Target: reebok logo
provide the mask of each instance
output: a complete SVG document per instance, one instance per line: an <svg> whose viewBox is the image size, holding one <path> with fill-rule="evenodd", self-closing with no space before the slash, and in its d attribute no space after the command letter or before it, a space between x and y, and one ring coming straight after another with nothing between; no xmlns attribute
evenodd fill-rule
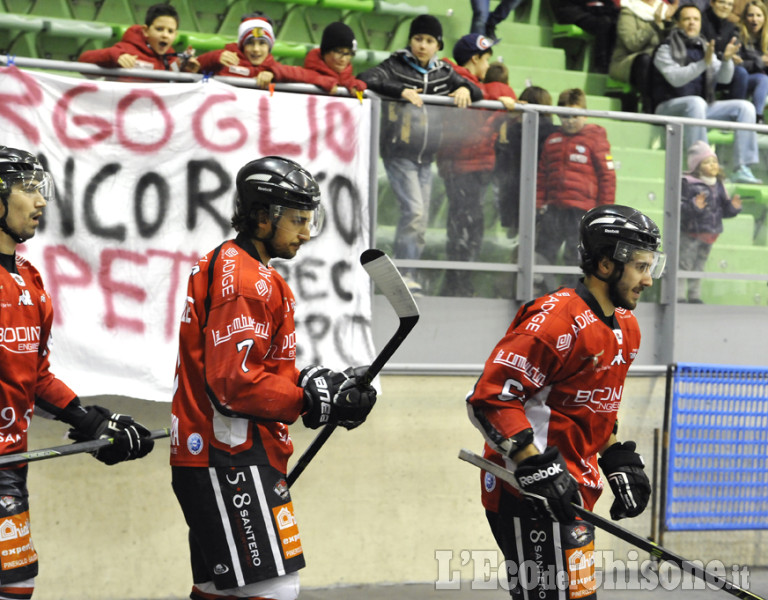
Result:
<svg viewBox="0 0 768 600"><path fill-rule="evenodd" d="M521 485L526 486L530 485L536 482L550 478L563 472L561 464L556 463L550 466L546 469L540 469L531 475L527 475L518 477L518 480Z"/></svg>

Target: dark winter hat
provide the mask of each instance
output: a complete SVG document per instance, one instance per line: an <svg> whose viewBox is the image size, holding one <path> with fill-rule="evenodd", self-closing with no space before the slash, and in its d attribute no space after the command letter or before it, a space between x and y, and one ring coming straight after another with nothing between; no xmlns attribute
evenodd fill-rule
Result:
<svg viewBox="0 0 768 600"><path fill-rule="evenodd" d="M453 50L453 56L454 60L458 65L462 66L470 60L475 55L481 55L491 51L492 46L500 42L477 33L471 33L460 38L455 44Z"/></svg>
<svg viewBox="0 0 768 600"><path fill-rule="evenodd" d="M357 48L357 43L352 29L347 25L341 22L331 22L323 31L320 47L321 55L337 48L350 48L354 53Z"/></svg>
<svg viewBox="0 0 768 600"><path fill-rule="evenodd" d="M438 40L439 46L439 50L442 50L444 46L443 41L443 33L440 21L434 16L428 14L424 14L414 18L410 26L409 39L418 34L426 34L431 36Z"/></svg>

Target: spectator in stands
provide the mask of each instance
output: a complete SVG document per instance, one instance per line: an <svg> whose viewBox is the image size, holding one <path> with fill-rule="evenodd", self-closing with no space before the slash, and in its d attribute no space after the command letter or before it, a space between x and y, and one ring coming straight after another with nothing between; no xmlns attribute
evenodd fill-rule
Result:
<svg viewBox="0 0 768 600"><path fill-rule="evenodd" d="M200 66L195 58L185 55L181 57L174 51L173 44L176 39L179 25L179 18L176 9L168 4L157 4L149 7L146 12L144 25L135 24L126 30L120 42L109 48L84 51L79 58L80 62L91 63L106 68L116 68L198 72Z"/></svg>
<svg viewBox="0 0 768 600"><path fill-rule="evenodd" d="M470 33L474 33L481 34L489 38L496 39L496 27L509 16L510 13L523 3L524 0L501 0L493 12L490 12L490 0L470 0L473 14Z"/></svg>
<svg viewBox="0 0 768 600"><path fill-rule="evenodd" d="M254 78L258 86L265 89L272 83L308 83L317 85L326 92L332 92L337 84L337 78L300 67L285 65L278 62L271 53L275 40L272 20L262 12L256 11L242 16L238 31L238 42L225 45L224 49L204 53L198 59L202 72L215 75Z"/></svg>
<svg viewBox="0 0 768 600"><path fill-rule="evenodd" d="M768 74L766 74L766 67L768 59L768 29L765 25L768 14L768 8L761 0L750 0L744 9L740 26L740 36L742 43L740 50L742 65L749 74L748 85L748 95L750 95L756 111L756 120L759 124L764 122L764 111L768 94Z"/></svg>
<svg viewBox="0 0 768 600"><path fill-rule="evenodd" d="M755 107L750 101L736 99L715 101L714 88L716 82L728 83L733 73L733 57L738 50L736 43L729 43L726 47L722 61L715 56L715 40L707 41L700 35L701 25L701 13L695 5L686 5L679 8L675 15L676 26L654 53L652 75L649 82L650 94L656 114L701 119L723 120L749 124L755 124ZM748 166L758 162L757 136L753 130L735 130L734 135L734 158L735 170L731 180L740 183L760 183ZM684 147L689 147L696 141L708 141L705 126L691 125L684 127Z"/></svg>
<svg viewBox="0 0 768 600"><path fill-rule="evenodd" d="M479 253L484 233L484 200L493 169L494 141L493 121L499 113L489 114L485 111L474 110L463 114L444 135L437 159L439 174L444 179L448 203L446 253L449 261L475 261ZM453 50L453 62L444 58L457 73L481 89L485 99L492 100L503 98L502 103L509 111L514 108L515 93L509 86L500 82L486 85L483 81L490 67L489 63L496 41L475 32L464 36L455 43ZM443 284L442 295L472 296L471 271L447 270Z"/></svg>
<svg viewBox="0 0 768 600"><path fill-rule="evenodd" d="M512 238L518 234L519 220L520 169L522 153L522 124L519 112L509 114L505 120L501 122L495 144L495 162L493 175L501 224L508 229L508 237ZM554 125L551 114L539 113L537 164L541 156L545 140L552 134L560 130L560 126ZM529 86L521 94L518 102L522 104L551 105L552 99L548 91L538 86Z"/></svg>
<svg viewBox="0 0 768 600"><path fill-rule="evenodd" d="M314 71L324 76L335 78L338 84L346 87L353 96L357 91L361 92L367 88L366 84L361 80L354 78L351 63L357 49L357 42L351 27L341 22L332 22L323 31L320 47L311 50L305 58L304 67L309 70ZM336 86L330 91L333 95L336 91Z"/></svg>
<svg viewBox="0 0 768 600"><path fill-rule="evenodd" d="M612 0L550 0L556 21L562 24L574 24L593 36L593 69L600 73L607 73L616 36L616 26L619 10L618 5Z"/></svg>
<svg viewBox="0 0 768 600"><path fill-rule="evenodd" d="M599 205L613 204L615 200L616 179L610 145L604 127L594 124L588 124L584 115L560 115L561 131L551 134L545 141L537 172L537 212L536 251L547 264L553 265L563 244L563 262L567 265L579 265L578 238L580 220L588 210ZM586 109L586 95L580 88L564 90L558 98L558 107Z"/></svg>
<svg viewBox="0 0 768 600"><path fill-rule="evenodd" d="M697 141L689 148L687 157L688 173L683 175L681 197L681 229L679 266L682 270L695 271L703 271L712 246L723 229L722 218L732 218L741 212L742 202L738 194L730 198L723 184L723 176L716 153L706 142ZM687 279L687 301L685 280L678 288L678 302L701 304L701 279Z"/></svg>
<svg viewBox="0 0 768 600"><path fill-rule="evenodd" d="M701 35L706 40L715 40L715 56L722 61L724 52L728 44L735 40L739 44L739 28L737 24L729 20L734 4L734 0L711 0L709 5L702 13ZM748 74L745 68L740 65L741 61L739 53L733 56L734 69L731 81L726 84L718 83L716 88L724 98L737 99L746 99L748 92Z"/></svg>
<svg viewBox="0 0 768 600"><path fill-rule="evenodd" d="M414 18L410 25L408 47L395 52L380 64L358 75L372 91L392 98L403 99L405 103L391 103L383 109L380 152L393 191L398 201L401 213L395 235L394 256L403 259L419 259L423 251L428 220L432 178L431 165L439 146L445 113L438 108L428 110L419 94L446 95L453 97L455 106L465 108L473 101L482 99L482 91L453 70L449 64L437 58L437 52L443 48L442 26L437 18L424 14ZM404 273L413 292L419 293L422 287L413 277L413 272L405 269Z"/></svg>
<svg viewBox="0 0 768 600"><path fill-rule="evenodd" d="M652 105L647 97L647 84L651 67L651 60L653 52L671 27L672 16L677 8L677 4L670 5L662 0L624 0L618 18L616 30L616 44L612 55L608 73L614 79L629 83L641 94L641 102L644 111L650 111Z"/></svg>

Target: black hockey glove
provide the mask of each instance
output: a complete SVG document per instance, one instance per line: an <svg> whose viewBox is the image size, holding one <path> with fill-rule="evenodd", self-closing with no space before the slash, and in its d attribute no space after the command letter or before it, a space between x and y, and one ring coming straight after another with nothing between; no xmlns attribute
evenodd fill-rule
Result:
<svg viewBox="0 0 768 600"><path fill-rule="evenodd" d="M304 368L299 375L299 385L304 388L305 410L302 416L305 427L315 429L331 422L336 423L348 429L353 428L363 423L376 401L376 390L369 385L365 386L358 383L358 379L368 367L349 368L343 372L336 372L320 366L313 365Z"/></svg>
<svg viewBox="0 0 768 600"><path fill-rule="evenodd" d="M599 465L607 478L615 498L610 510L611 519L618 520L627 517L634 517L640 515L646 507L650 497L651 489L649 480L644 471L644 462L640 454L636 453L636 444L632 440L622 443L616 443L610 446L597 461Z"/></svg>
<svg viewBox="0 0 768 600"><path fill-rule="evenodd" d="M333 400L339 388L347 379L346 375L317 365L311 365L301 370L299 377L299 386L304 389L304 411L302 415L302 420L305 426L312 429L316 429L331 422L335 422L333 407Z"/></svg>
<svg viewBox="0 0 768 600"><path fill-rule="evenodd" d="M514 473L524 497L539 518L564 523L572 523L576 517L576 513L571 503L583 505L577 482L569 473L565 462L557 448L552 446L547 448L543 454L528 457L519 463Z"/></svg>
<svg viewBox="0 0 768 600"><path fill-rule="evenodd" d="M348 378L342 384L333 400L334 410L334 416L339 424L349 430L358 426L364 422L375 404L377 397L377 391L369 384L365 385L360 382L360 378L366 373L368 366L346 368L343 374Z"/></svg>
<svg viewBox="0 0 768 600"><path fill-rule="evenodd" d="M140 458L148 454L154 448L154 441L150 437L150 431L131 417L127 415L112 413L106 408L99 406L87 406L82 408L84 413L77 424L68 433L69 438L79 442L105 438L114 438L112 444L93 452L93 456L107 465L113 465L123 461Z"/></svg>

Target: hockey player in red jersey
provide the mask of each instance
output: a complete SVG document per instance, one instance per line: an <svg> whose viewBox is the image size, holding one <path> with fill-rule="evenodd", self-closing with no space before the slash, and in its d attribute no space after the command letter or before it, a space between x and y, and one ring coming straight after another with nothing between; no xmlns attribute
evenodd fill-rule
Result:
<svg viewBox="0 0 768 600"><path fill-rule="evenodd" d="M27 433L33 412L71 424L70 437L80 442L105 436L115 438L114 443L96 453L96 458L108 464L141 457L151 451L154 441L148 437L150 432L127 415L114 414L100 406L82 406L76 394L49 370L49 344L53 313L52 302L36 269L16 252L17 246L34 237L46 205L53 197L53 182L35 156L23 150L0 146L0 431L0 456L27 450ZM38 558L30 537L26 463L0 469L0 522L12 524L17 536L0 539L0 598L31 599L38 570Z"/></svg>
<svg viewBox="0 0 768 600"><path fill-rule="evenodd" d="M642 293L663 271L664 255L658 251L661 236L655 223L636 209L618 205L602 205L588 211L581 221L579 249L584 276L574 288L562 288L522 306L504 337L498 342L467 401L470 418L486 438L484 456L514 471L523 496L483 471L482 500L494 536L510 566L509 576L511 597L546 599L596 599L593 552L594 526L576 518L571 501L592 509L604 486L597 465L604 473L615 496L610 512L613 519L638 516L645 508L650 495L650 484L634 442L619 442L617 413L627 372L640 347L640 330L633 311ZM538 575L526 582L524 566L538 566Z"/></svg>
<svg viewBox="0 0 768 600"><path fill-rule="evenodd" d="M298 570L304 566L301 541L286 480L287 461L294 449L286 427L300 417L312 429L333 421L350 429L364 422L376 399L375 389L356 380L365 372L365 366L339 373L317 366L307 366L300 372L295 368L296 344L294 321L294 296L285 280L269 264L272 258L291 259L320 228L322 217L319 187L311 174L292 160L272 156L251 161L241 168L236 178L237 198L232 224L238 235L207 254L196 264L189 279L186 304L180 324L179 352L172 408L171 458L173 487L188 525L193 579L192 600L209 600L229 598L291 600L299 596Z"/></svg>

